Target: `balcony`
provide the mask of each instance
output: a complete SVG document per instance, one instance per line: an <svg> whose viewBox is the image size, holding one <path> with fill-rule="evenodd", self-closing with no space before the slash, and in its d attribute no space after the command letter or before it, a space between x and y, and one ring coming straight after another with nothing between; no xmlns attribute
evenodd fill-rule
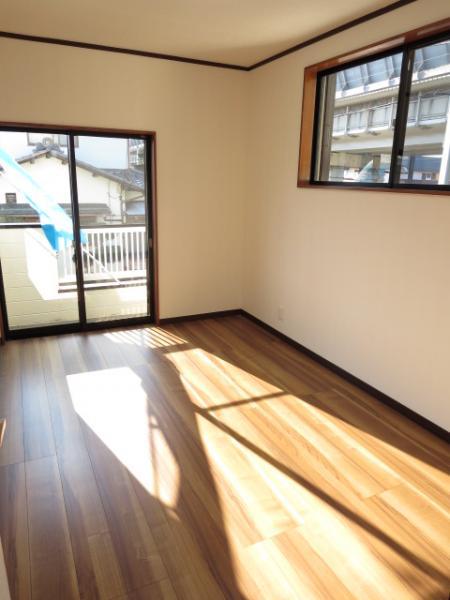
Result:
<svg viewBox="0 0 450 600"><path fill-rule="evenodd" d="M74 250L71 244L57 254L49 245L39 225L20 226L2 224L0 228L0 253L10 330L78 321L78 307ZM144 225L125 226L86 227L82 229L88 240L82 245L84 288L87 314L91 321L147 314L147 245Z"/></svg>
<svg viewBox="0 0 450 600"><path fill-rule="evenodd" d="M345 111L335 114L333 120L333 138L345 136L355 137L365 134L377 135L383 131L393 128L397 107L397 100L391 99L390 101L375 105L354 109L350 106L346 107ZM445 124L449 108L450 96L450 90L439 94L419 96L410 100L407 127L427 127L433 125Z"/></svg>
<svg viewBox="0 0 450 600"><path fill-rule="evenodd" d="M146 265L147 245L144 226L117 226L115 227L94 227L82 228L87 238L87 243L82 245L83 270L85 289L92 289L110 287L121 287L141 285L146 285ZM76 277L73 246L65 247L58 255L57 260L59 290L63 292L74 290L76 286Z"/></svg>

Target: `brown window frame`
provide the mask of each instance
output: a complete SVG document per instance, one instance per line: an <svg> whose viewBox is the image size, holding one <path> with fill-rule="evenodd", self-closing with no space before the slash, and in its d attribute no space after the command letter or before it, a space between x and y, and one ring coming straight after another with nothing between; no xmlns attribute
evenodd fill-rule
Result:
<svg viewBox="0 0 450 600"><path fill-rule="evenodd" d="M406 51L408 47L417 43L423 43L435 37L450 32L450 17L436 22L398 35L336 57L331 58L305 68L304 73L299 155L297 187L302 188L322 188L391 192L400 192L450 195L448 186L425 187L421 185L416 186L404 184L400 187L382 185L327 182L314 181L313 174L315 150L314 145L315 139L318 90L318 85L321 73L334 69L344 67L365 59L369 61L380 55L398 51Z"/></svg>

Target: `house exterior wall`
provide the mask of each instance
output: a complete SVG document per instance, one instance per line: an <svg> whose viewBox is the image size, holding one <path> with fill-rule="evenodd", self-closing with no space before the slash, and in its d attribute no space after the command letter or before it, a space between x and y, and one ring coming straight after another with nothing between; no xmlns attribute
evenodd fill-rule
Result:
<svg viewBox="0 0 450 600"><path fill-rule="evenodd" d="M55 157L47 158L43 155L32 162L22 163L22 168L34 178L41 186L47 192L60 204L71 203L69 174L68 165ZM80 203L103 203L109 206L114 216L121 217L121 187L118 183L92 173L78 166L77 170L78 198ZM6 203L5 194L8 192L16 192L15 188L8 182L4 175L0 174L0 204ZM27 203L26 198L18 194L17 202ZM125 199L125 193L122 198Z"/></svg>

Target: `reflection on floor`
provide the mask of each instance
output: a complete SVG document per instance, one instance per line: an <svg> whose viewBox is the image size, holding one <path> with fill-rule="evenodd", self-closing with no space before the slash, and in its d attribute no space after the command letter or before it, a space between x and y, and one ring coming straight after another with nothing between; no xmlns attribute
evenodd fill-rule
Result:
<svg viewBox="0 0 450 600"><path fill-rule="evenodd" d="M10 342L0 352L0 414L7 417L8 427L0 457L0 532L13 599L53 600L92 599L142 600L151 598L196 600L371 599L446 599L450 588L449 453L446 444L241 317L228 317L169 326L108 331Z"/></svg>

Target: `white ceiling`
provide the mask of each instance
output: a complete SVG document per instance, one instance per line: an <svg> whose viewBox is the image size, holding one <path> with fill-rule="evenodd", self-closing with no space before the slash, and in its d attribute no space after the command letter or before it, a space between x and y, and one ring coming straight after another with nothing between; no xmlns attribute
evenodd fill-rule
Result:
<svg viewBox="0 0 450 600"><path fill-rule="evenodd" d="M391 4L391 0L285 0L0 0L0 29L4 31L122 47L248 66L300 42L382 7Z"/></svg>

